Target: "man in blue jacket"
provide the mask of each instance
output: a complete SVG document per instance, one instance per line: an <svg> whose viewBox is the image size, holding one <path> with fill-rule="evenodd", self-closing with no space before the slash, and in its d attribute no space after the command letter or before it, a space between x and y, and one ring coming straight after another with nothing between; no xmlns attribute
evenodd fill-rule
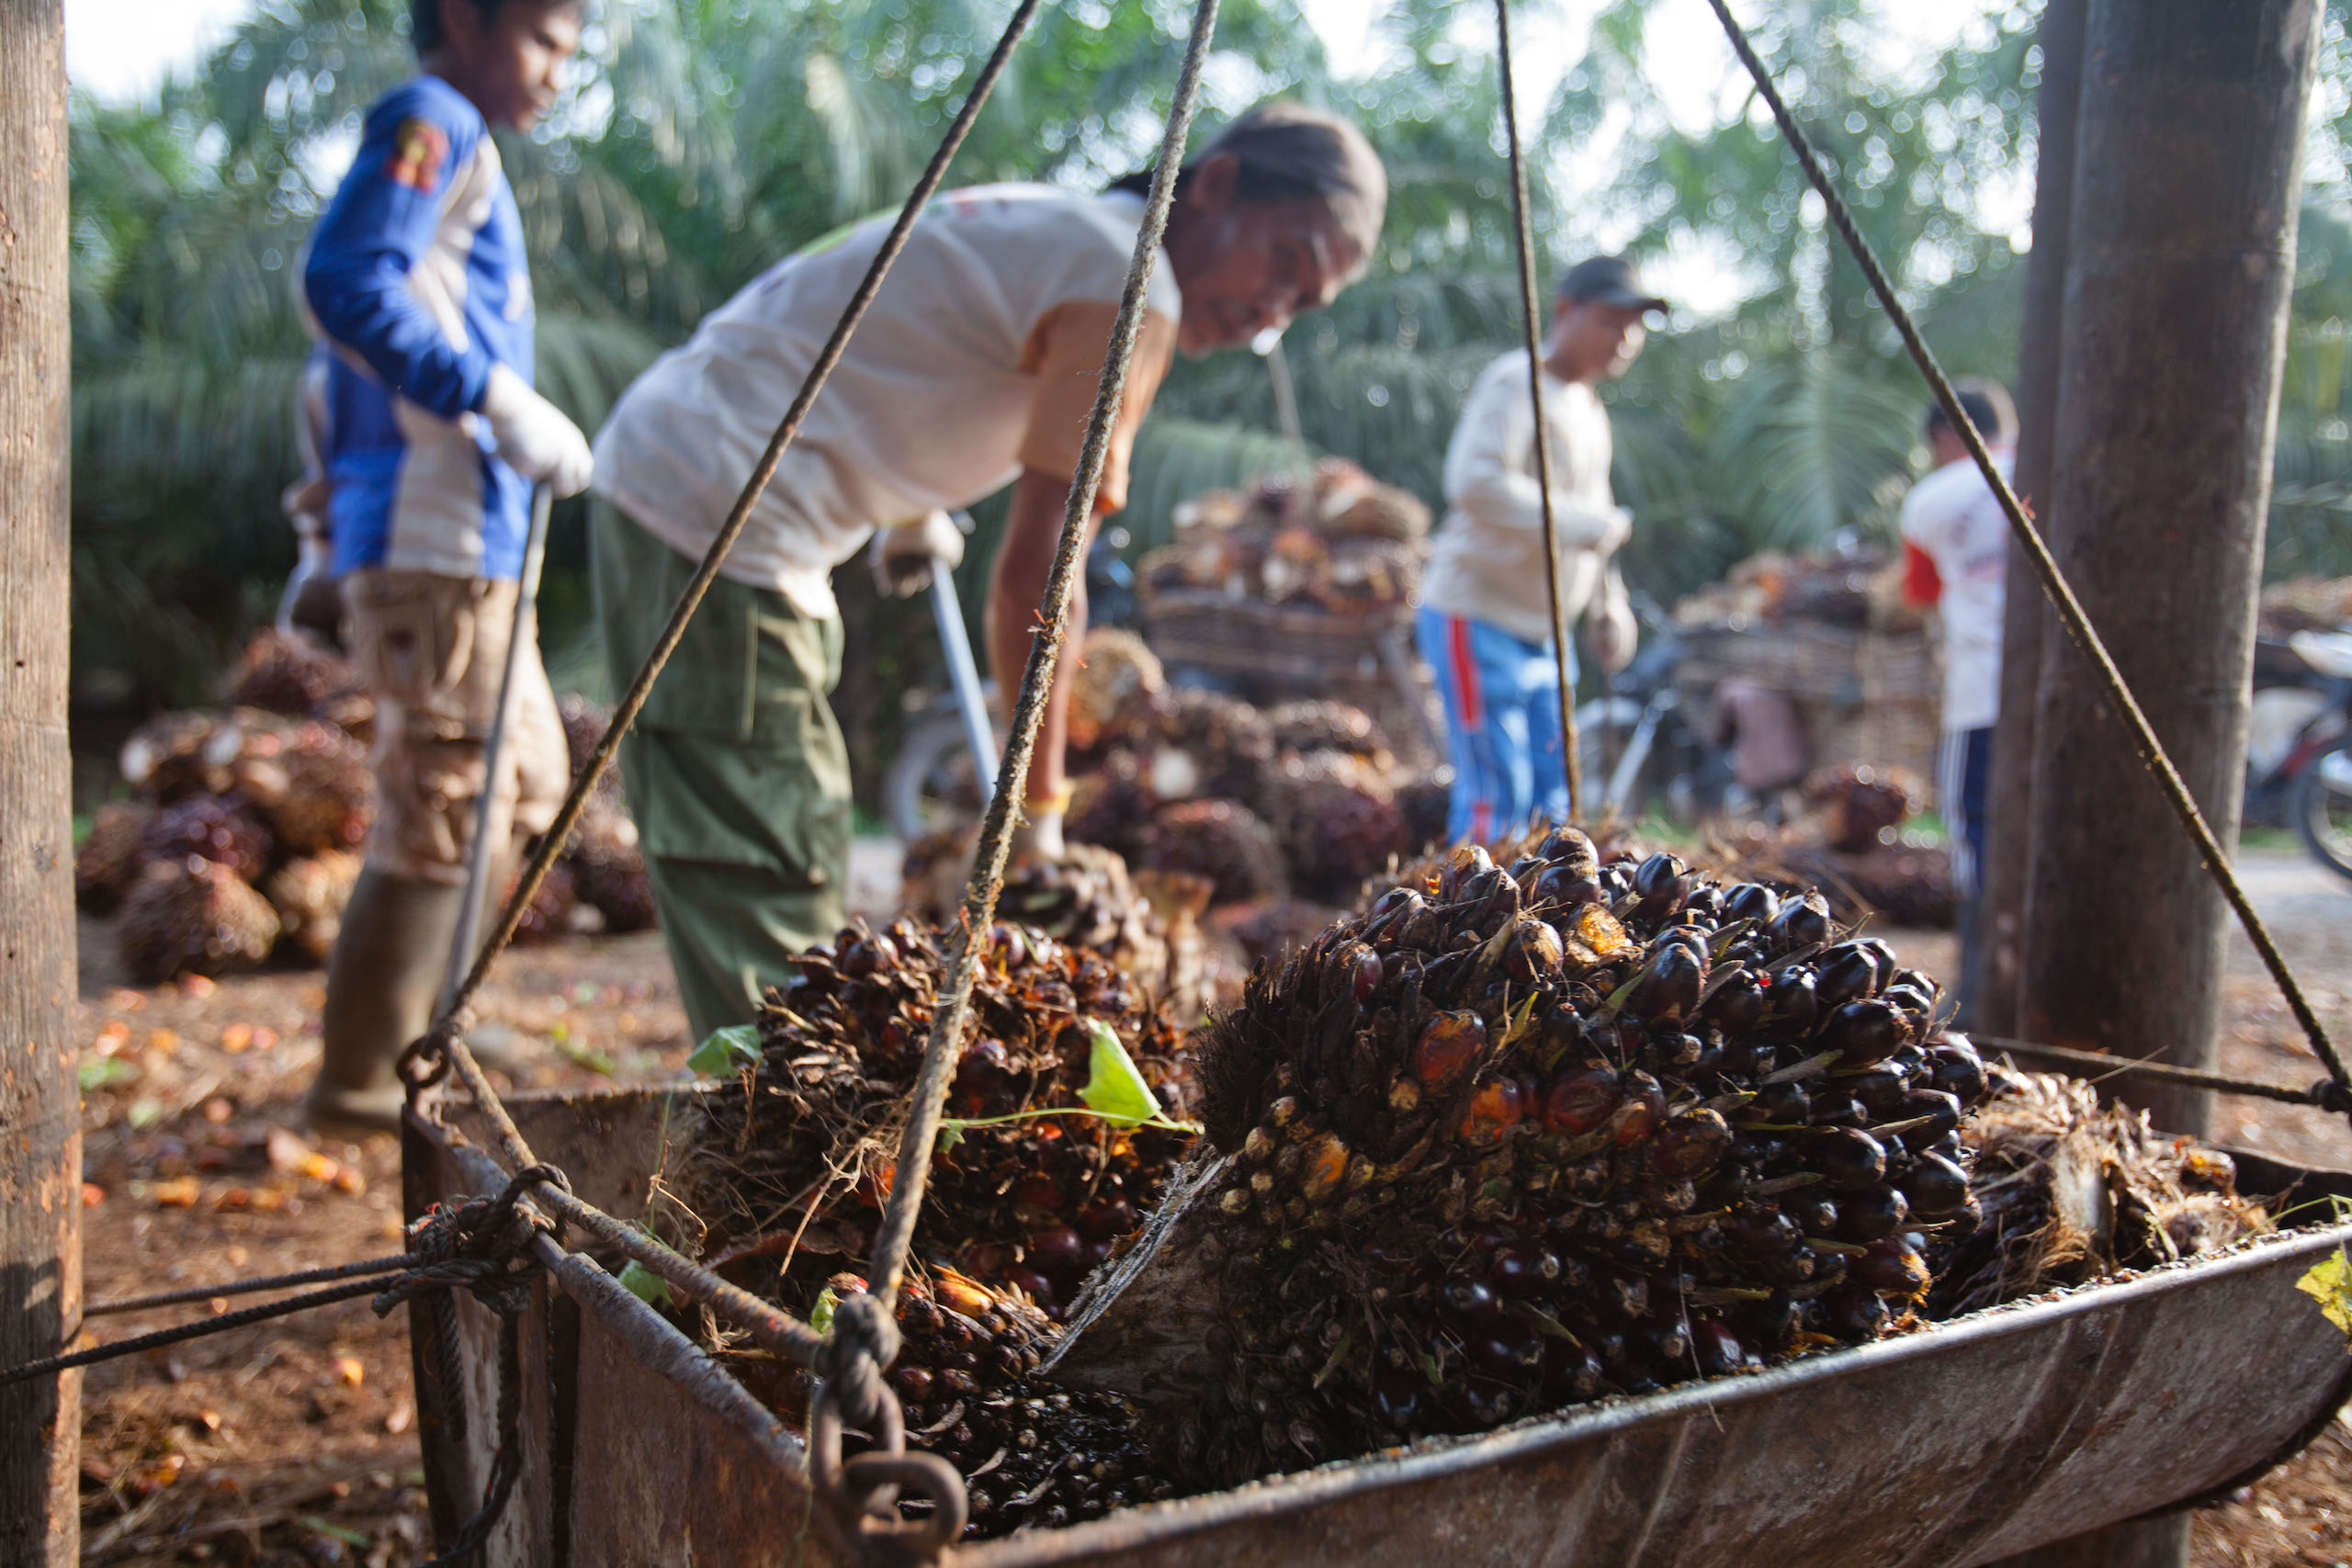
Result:
<svg viewBox="0 0 2352 1568"><path fill-rule="evenodd" d="M302 276L302 301L330 357L326 386L328 513L354 658L375 694L378 817L328 974L322 1068L310 1096L313 1116L335 1122L391 1125L401 1100L393 1061L429 1025L454 939L478 798L490 787L503 822L493 889L523 839L548 827L568 784L568 755L532 627L518 668L521 695L499 779L490 781L484 754L511 636L534 484L568 496L587 486L592 456L580 430L532 388L534 310L520 218L491 128L527 129L551 104L583 24L583 0L413 0L413 38L423 72L372 107L353 166L315 231Z"/></svg>

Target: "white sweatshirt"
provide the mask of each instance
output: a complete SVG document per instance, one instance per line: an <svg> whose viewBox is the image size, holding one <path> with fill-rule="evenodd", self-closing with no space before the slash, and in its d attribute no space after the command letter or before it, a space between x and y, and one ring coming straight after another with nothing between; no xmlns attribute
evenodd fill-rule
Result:
<svg viewBox="0 0 2352 1568"><path fill-rule="evenodd" d="M1434 539L1423 582L1422 603L1441 614L1493 624L1525 641L1548 643L1553 632L1542 547L1542 492L1536 479L1528 355L1520 350L1496 359L1473 385L1449 447L1443 478L1449 510ZM1546 371L1544 378L1563 618L1572 629L1603 582L1610 557L1625 537L1630 521L1611 492L1611 436L1607 412L1589 385L1563 381Z"/></svg>

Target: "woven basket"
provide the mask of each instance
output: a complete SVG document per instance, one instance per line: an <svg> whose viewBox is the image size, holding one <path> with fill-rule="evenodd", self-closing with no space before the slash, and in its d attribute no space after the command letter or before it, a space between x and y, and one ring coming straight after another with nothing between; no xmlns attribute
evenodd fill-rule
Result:
<svg viewBox="0 0 2352 1568"><path fill-rule="evenodd" d="M1741 676L1790 694L1805 725L1815 766L1843 760L1910 768L1932 786L1940 721L1941 681L1937 653L1924 630L1896 632L1838 627L1805 621L1736 627L1701 626L1680 628L1684 650L1675 676L1684 701L1702 714L1713 689L1724 680Z"/></svg>
<svg viewBox="0 0 2352 1568"><path fill-rule="evenodd" d="M1249 701L1263 705L1298 698L1326 698L1363 707L1380 727L1400 761L1410 766L1432 765L1436 755L1429 739L1433 692L1426 671L1410 649L1410 605L1397 604L1360 615L1337 615L1313 606L1275 605L1206 590L1146 590L1142 593L1146 639L1166 666L1203 671ZM1409 671L1410 694L1395 672L1398 653ZM1384 643L1396 651L1384 657Z"/></svg>

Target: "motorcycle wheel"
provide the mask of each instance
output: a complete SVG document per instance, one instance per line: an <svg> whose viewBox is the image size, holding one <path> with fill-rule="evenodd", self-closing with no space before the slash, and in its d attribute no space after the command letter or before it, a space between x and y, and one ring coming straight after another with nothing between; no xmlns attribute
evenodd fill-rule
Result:
<svg viewBox="0 0 2352 1568"><path fill-rule="evenodd" d="M906 732L886 774L883 788L883 808L899 838L910 842L951 823L976 821L980 812L977 773L960 717L953 711L933 715L915 723Z"/></svg>
<svg viewBox="0 0 2352 1568"><path fill-rule="evenodd" d="M2352 737L2313 758L2294 780L2289 796L2289 816L2312 856L2348 880L2352 880Z"/></svg>

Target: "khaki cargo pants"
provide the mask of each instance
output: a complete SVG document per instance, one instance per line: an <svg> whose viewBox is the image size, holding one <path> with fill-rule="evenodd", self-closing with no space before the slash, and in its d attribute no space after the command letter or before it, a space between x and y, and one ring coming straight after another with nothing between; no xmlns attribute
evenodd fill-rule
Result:
<svg viewBox="0 0 2352 1568"><path fill-rule="evenodd" d="M341 582L354 659L377 701L373 763L378 788L377 817L366 848L368 863L389 875L450 885L462 884L479 800L487 780L487 743L496 710L518 592L517 583L369 568L348 575ZM517 669L518 698L497 785L493 823L504 823L489 895L495 908L522 843L551 824L570 781L569 753L551 689L537 650L535 618Z"/></svg>
<svg viewBox="0 0 2352 1568"><path fill-rule="evenodd" d="M620 769L694 1038L755 1019L764 990L792 978L791 960L808 946L831 940L842 923L852 819L849 758L827 696L840 678L843 635L840 620L806 617L779 592L717 578L622 746ZM596 611L614 691L625 690L663 628L695 565L609 504L598 500L591 510L591 553Z"/></svg>

